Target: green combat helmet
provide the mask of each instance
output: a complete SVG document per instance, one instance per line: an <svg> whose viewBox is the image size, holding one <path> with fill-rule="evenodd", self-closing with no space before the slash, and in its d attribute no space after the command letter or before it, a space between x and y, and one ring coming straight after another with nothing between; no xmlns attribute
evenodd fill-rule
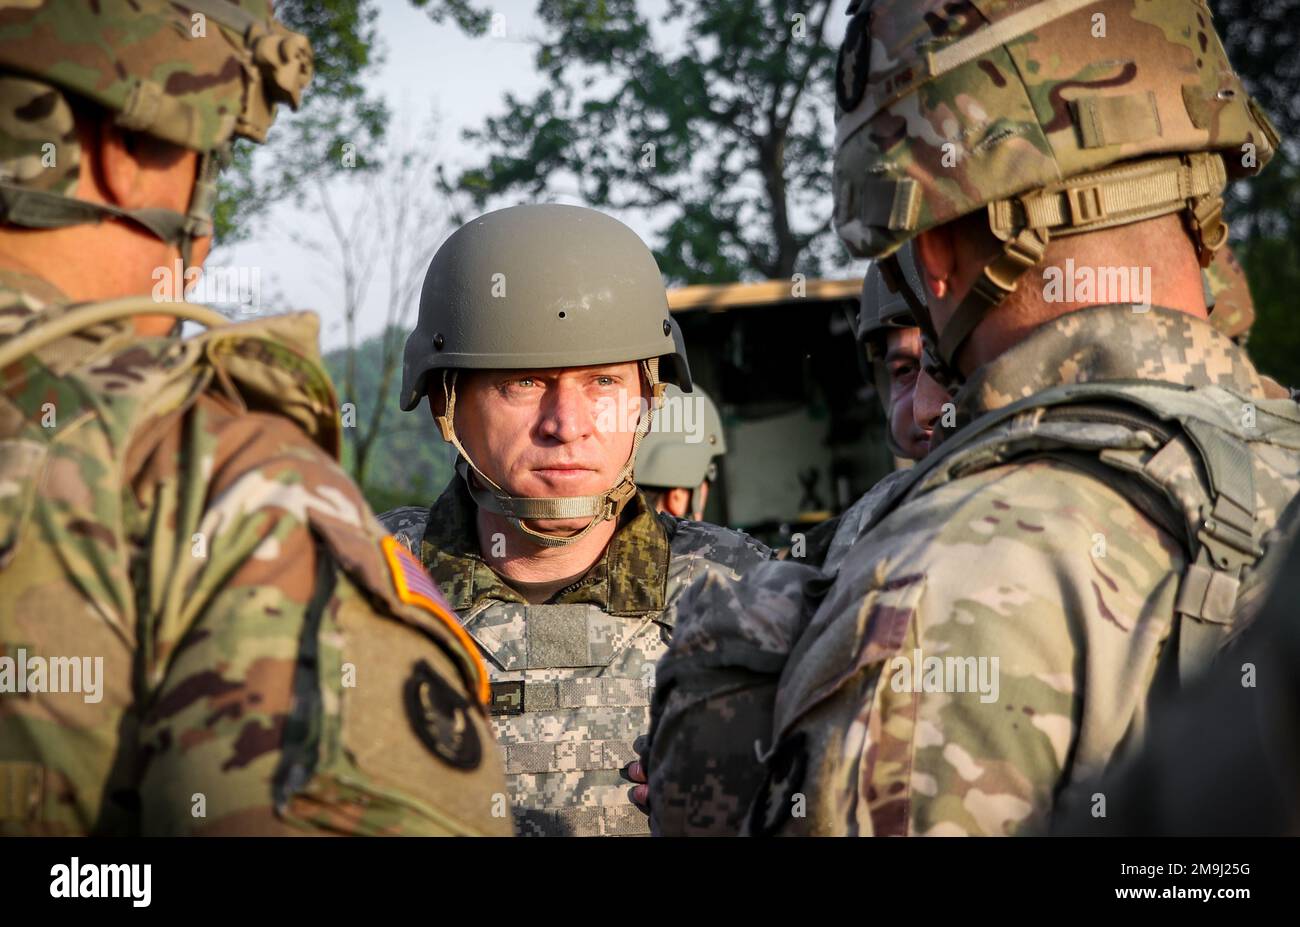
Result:
<svg viewBox="0 0 1300 927"><path fill-rule="evenodd" d="M705 481L715 479L717 471L716 458L726 453L726 443L720 414L712 400L697 386L688 397L676 386L668 385L664 392L653 429L643 438L636 457L634 480L639 487L654 489L686 488L693 491ZM703 516L703 505L698 493L692 495L692 516L699 521Z"/></svg>
<svg viewBox="0 0 1300 927"><path fill-rule="evenodd" d="M488 213L464 225L434 255L423 285L417 324L406 343L401 408L410 412L428 392L430 374L441 372L446 409L437 420L442 435L460 454L457 466L478 506L506 517L515 528L546 547L576 542L602 520L614 520L635 491L632 474L637 451L666 383L690 391L691 383L681 331L670 315L662 278L652 254L636 234L622 223L593 209L549 204L516 206ZM650 414L640 415L632 453L613 487L597 497L526 498L511 496L478 469L457 437L454 426L455 374L460 370L561 368L617 363L638 360L651 390ZM537 532L523 524L524 520L586 517L592 521L577 535L566 537ZM470 470L486 488L475 485Z"/></svg>
<svg viewBox="0 0 1300 927"><path fill-rule="evenodd" d="M1204 3L1193 0L979 0L955 15L946 0L856 0L838 64L835 187L836 231L853 254L894 264L898 248L922 232L981 210L1004 250L988 265L943 332L935 332L919 298L913 306L943 374L953 379L956 355L983 315L1015 289L1022 274L1039 264L1051 238L1094 231L1178 212L1184 213L1204 268L1227 239L1221 198L1228 179L1257 173L1272 158L1278 135L1232 69Z"/></svg>
<svg viewBox="0 0 1300 927"><path fill-rule="evenodd" d="M162 0L100 0L96 2L40 1L6 5L0 21L0 221L31 228L55 228L115 218L135 223L162 240L179 246L185 266L190 264L193 239L211 234L216 176L236 137L263 143L281 101L296 109L312 74L312 53L307 39L274 20L266 0L186 0L182 5ZM199 179L186 215L163 209L126 210L73 197L82 158L70 104L88 102L108 111L118 127L144 134L201 153Z"/></svg>

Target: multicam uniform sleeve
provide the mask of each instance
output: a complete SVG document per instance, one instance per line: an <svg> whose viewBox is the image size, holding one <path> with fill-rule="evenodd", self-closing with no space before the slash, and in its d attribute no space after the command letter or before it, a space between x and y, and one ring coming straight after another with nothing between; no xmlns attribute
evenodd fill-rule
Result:
<svg viewBox="0 0 1300 927"><path fill-rule="evenodd" d="M804 584L821 576L814 567L791 561L772 561L757 564L740 577L712 570L690 586L678 601L676 629L668 650L659 662L651 710L651 727L644 755L648 776L652 833L665 836L733 835L738 833L753 792L762 781L763 767L758 759L769 741L777 681L805 615Z"/></svg>
<svg viewBox="0 0 1300 927"><path fill-rule="evenodd" d="M411 556L383 533L359 493L337 465L284 418L236 410L207 395L153 447L132 483L152 522L140 526L149 574L140 589L147 699L140 718L139 787L144 832L170 834L289 833L394 834L510 834L503 768L483 707L484 668L439 594Z"/></svg>
<svg viewBox="0 0 1300 927"><path fill-rule="evenodd" d="M997 835L1042 832L1061 791L1085 780L1139 738L1146 720L1146 699L1170 625L1183 560L1179 547L1113 489L1061 462L1040 461L990 470L948 484L903 505L858 542L787 664L775 710L776 743L746 826L751 834Z"/></svg>

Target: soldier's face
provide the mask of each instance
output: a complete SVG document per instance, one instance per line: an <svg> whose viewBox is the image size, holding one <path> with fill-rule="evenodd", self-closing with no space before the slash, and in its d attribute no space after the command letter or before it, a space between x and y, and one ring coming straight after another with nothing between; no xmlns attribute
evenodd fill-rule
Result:
<svg viewBox="0 0 1300 927"><path fill-rule="evenodd" d="M609 489L630 457L643 394L639 363L625 363L574 368L472 372L458 377L455 422L458 435L478 467L509 494L525 497L562 497L596 495ZM584 527L588 519L577 519L572 525L562 521L538 523L539 531Z"/></svg>
<svg viewBox="0 0 1300 927"><path fill-rule="evenodd" d="M904 456L913 460L920 460L928 453L932 429L917 421L914 412L914 400L918 379L921 375L921 334L918 328L888 329L885 336L885 352L884 361L890 385L889 408L889 425L892 437Z"/></svg>

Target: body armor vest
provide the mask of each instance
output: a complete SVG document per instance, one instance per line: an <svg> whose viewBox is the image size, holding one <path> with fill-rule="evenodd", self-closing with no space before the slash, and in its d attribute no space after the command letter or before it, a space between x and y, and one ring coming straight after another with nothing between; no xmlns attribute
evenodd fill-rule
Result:
<svg viewBox="0 0 1300 927"><path fill-rule="evenodd" d="M763 547L745 536L709 524L689 522L659 516L669 535L670 553L663 610L639 615L613 615L594 603L526 605L489 599L462 613L463 625L484 651L491 676L491 721L504 754L517 833L524 836L648 835L647 817L628 801L630 784L619 772L637 756L633 743L647 731L657 661L666 649L675 618L675 602L690 581L712 569L735 575L770 555Z"/></svg>

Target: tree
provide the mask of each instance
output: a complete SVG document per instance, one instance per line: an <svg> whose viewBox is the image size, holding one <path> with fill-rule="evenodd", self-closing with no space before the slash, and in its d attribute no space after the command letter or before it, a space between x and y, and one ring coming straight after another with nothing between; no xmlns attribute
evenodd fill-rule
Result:
<svg viewBox="0 0 1300 927"><path fill-rule="evenodd" d="M1300 227L1294 219L1300 215L1300 153L1296 140L1300 125L1300 94L1300 0L1211 0L1215 23L1231 59L1247 88L1271 118L1284 140L1274 160L1260 176L1233 184L1228 192L1226 213L1232 229L1234 245L1247 272L1258 317L1249 343L1250 353L1261 369L1287 385L1300 386L1300 326L1294 294L1300 291Z"/></svg>
<svg viewBox="0 0 1300 927"><path fill-rule="evenodd" d="M388 430L386 424L396 402L397 377L402 361L404 344L425 272L437 246L451 230L447 220L452 210L435 183L437 169L430 130L422 140L390 142L376 158L383 167L350 177L351 190L343 195L319 177L314 182L313 205L325 219L325 235L296 232L289 237L327 268L328 289L341 301L346 344L338 377L351 472L364 489L377 446ZM383 286L383 329L376 343L360 341L358 328L376 276ZM344 201L356 204L349 212L340 204Z"/></svg>
<svg viewBox="0 0 1300 927"><path fill-rule="evenodd" d="M384 58L377 28L378 0L278 0L275 5L276 16L290 28L311 40L315 71L300 111L291 115L282 111L263 146L242 140L235 143L231 164L222 175L214 217L218 242L227 243L248 238L254 221L275 204L288 199L301 203L321 182L346 170L370 171L378 166L376 155L382 143L390 116L387 106L366 89ZM465 0L411 0L413 6L425 10L434 22L452 20L472 36L486 31L490 15Z"/></svg>
<svg viewBox="0 0 1300 927"><path fill-rule="evenodd" d="M1246 240L1293 237L1300 233L1293 221L1300 203L1300 183L1297 178L1296 138L1300 125L1300 41L1300 0L1212 0L1213 18L1229 56L1250 93L1270 116L1284 141L1274 161L1259 178L1232 186L1228 202L1229 219L1235 220L1235 231Z"/></svg>
<svg viewBox="0 0 1300 927"><path fill-rule="evenodd" d="M666 276L680 282L729 281L752 277L789 278L796 270L815 275L832 246L829 147L836 51L824 40L827 18L838 4L829 0L730 0L710 3L670 0L657 33L631 0L540 0L536 11L547 33L538 40L536 61L546 86L529 102L508 95L505 114L489 118L482 129L466 132L467 139L488 149L487 163L462 173L455 183L482 207L489 199L516 192L543 199L571 186L585 203L614 210L643 209L668 218L656 256Z"/></svg>

